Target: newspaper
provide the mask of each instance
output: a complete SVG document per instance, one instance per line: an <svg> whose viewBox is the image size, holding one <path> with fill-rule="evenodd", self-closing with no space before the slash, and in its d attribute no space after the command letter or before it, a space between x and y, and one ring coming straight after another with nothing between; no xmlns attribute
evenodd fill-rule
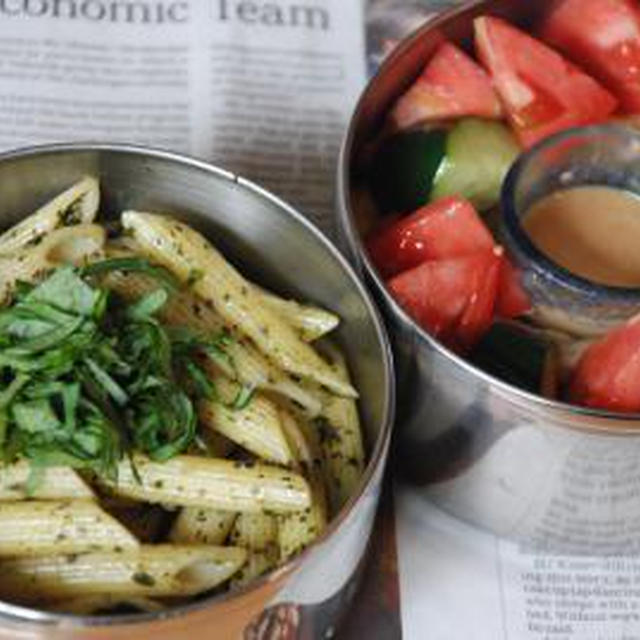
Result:
<svg viewBox="0 0 640 640"><path fill-rule="evenodd" d="M328 233L333 234L333 188L336 159L344 129L365 79L363 6L360 1L326 0L184 0L1 0L0 5L0 149L4 150L33 144L68 141L104 141L151 145L197 156L257 182L298 207Z"/></svg>
<svg viewBox="0 0 640 640"><path fill-rule="evenodd" d="M408 487L397 487L395 503L403 638L407 640L427 638L431 640L599 640L640 640L640 557L596 557L580 555L542 555L467 525L447 515Z"/></svg>

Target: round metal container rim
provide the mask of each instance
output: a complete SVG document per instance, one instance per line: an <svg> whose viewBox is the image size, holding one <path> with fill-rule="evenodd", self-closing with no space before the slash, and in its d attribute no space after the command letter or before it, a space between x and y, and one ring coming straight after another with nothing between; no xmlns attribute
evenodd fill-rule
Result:
<svg viewBox="0 0 640 640"><path fill-rule="evenodd" d="M475 0L446 11L428 20L402 41L381 64L375 75L371 77L358 98L350 124L342 140L337 171L338 220L352 256L365 268L366 273L387 305L404 326L412 330L417 342L424 342L441 355L469 374L479 377L493 390L502 396L540 410L551 410L569 417L593 418L605 422L603 426L566 425L571 428L586 432L601 433L605 432L618 436L632 435L637 436L640 413L622 413L579 406L547 398L522 390L483 371L449 349L431 336L414 321L389 294L375 267L370 260L356 228L349 208L350 162L356 127L368 97L372 91L378 77L386 72L427 32L436 29L456 16L467 12L486 3L487 0ZM549 423L549 428L560 428L558 424Z"/></svg>
<svg viewBox="0 0 640 640"><path fill-rule="evenodd" d="M395 414L395 382L392 351L382 319L367 290L347 260L322 231L288 203L254 182L200 159L184 154L146 146L122 143L80 142L35 145L0 153L0 163L48 154L106 152L168 160L237 184L284 211L316 238L340 265L347 274L366 307L382 350L385 381L383 418L380 431L356 491L329 524L324 533L299 555L238 590L216 595L158 612L109 615L83 615L49 612L0 601L0 615L10 618L17 622L28 622L51 626L63 624L67 626L105 627L126 624L135 624L177 617L240 597L297 568L342 526L366 491L389 446L393 421Z"/></svg>

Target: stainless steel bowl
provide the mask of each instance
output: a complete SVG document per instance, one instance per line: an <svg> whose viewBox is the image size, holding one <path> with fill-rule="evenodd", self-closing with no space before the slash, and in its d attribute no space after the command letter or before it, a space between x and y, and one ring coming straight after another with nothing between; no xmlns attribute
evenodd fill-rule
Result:
<svg viewBox="0 0 640 640"><path fill-rule="evenodd" d="M370 461L355 494L331 523L326 533L303 554L238 593L219 595L157 613L84 617L50 613L0 602L0 638L94 639L152 638L156 640L214 638L261 637L256 620L267 628L270 614L291 623L296 637L311 626L320 637L337 623L347 607L363 560L378 500L383 469L387 455L394 404L392 364L384 329L366 291L336 249L295 210L254 184L202 162L167 152L117 145L62 145L35 148L0 155L0 226L4 228L87 173L100 178L104 211L118 212L128 208L175 213L210 236L245 273L274 290L323 305L337 312L343 319L337 336L346 351L355 383L361 394L360 409Z"/></svg>
<svg viewBox="0 0 640 640"><path fill-rule="evenodd" d="M469 47L473 36L472 18L487 13L504 17L526 29L547 9L551 1L486 0L468 4L428 23L401 43L367 86L357 106L341 152L337 198L342 237L354 263L370 285L385 314L396 357L399 416L395 457L397 470L429 498L454 515L495 532L548 550L607 554L640 551L640 417L587 410L532 395L489 376L448 350L418 327L392 299L364 250L361 234L372 222L371 215L357 211L352 200L356 159L377 132L390 105L410 85L443 37Z"/></svg>

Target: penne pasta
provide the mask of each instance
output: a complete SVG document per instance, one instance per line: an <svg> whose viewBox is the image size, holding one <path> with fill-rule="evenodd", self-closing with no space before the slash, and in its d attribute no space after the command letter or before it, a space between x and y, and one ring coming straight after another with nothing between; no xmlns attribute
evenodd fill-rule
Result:
<svg viewBox="0 0 640 640"><path fill-rule="evenodd" d="M314 416L320 412L320 401L311 393L303 389L301 385L269 362L250 344L236 335L230 334L231 338L224 348L228 358L217 358L212 361L217 368L230 378L248 386L274 391L292 399L305 408L308 414ZM158 315L170 326L187 326L204 334L214 336L226 330L222 320L212 308L188 291L175 291ZM134 273L125 274L117 271L109 274L105 281L105 285L127 299L137 299L158 287L153 279L142 274Z"/></svg>
<svg viewBox="0 0 640 640"><path fill-rule="evenodd" d="M347 401L343 402L338 398L332 398L325 407L324 415L316 419L316 425L319 431L331 502L333 512L339 510L352 494L360 479L364 470L364 461L361 435L359 429L359 421L356 408Z"/></svg>
<svg viewBox="0 0 640 640"><path fill-rule="evenodd" d="M301 338L306 341L311 341L319 339L332 331L338 326L340 321L339 317L331 312L316 306L303 304L293 299L286 299L271 292L253 283L254 288L264 304L268 306L277 313L300 334ZM106 250L108 257L130 257L141 253L140 245L130 236L124 236L109 241ZM139 276L142 284L149 279L144 276ZM210 308L210 312L216 315Z"/></svg>
<svg viewBox="0 0 640 640"><path fill-rule="evenodd" d="M87 176L57 196L19 223L0 235L0 254L6 254L14 252L30 244L35 244L48 234L61 227L79 224L84 224L93 222L98 210L100 196L98 181L93 177Z"/></svg>
<svg viewBox="0 0 640 640"><path fill-rule="evenodd" d="M101 258L103 254L106 237L106 230L102 226L94 224L84 224L71 227L67 227L56 230L46 237L38 246L43 257L50 269L61 264L72 264L76 266L82 266L91 261Z"/></svg>
<svg viewBox="0 0 640 640"><path fill-rule="evenodd" d="M169 535L169 540L176 543L189 544L206 544L219 545L224 543L232 528L238 513L209 508L195 507L184 507L174 522Z"/></svg>
<svg viewBox="0 0 640 640"><path fill-rule="evenodd" d="M274 568L279 562L278 535L278 528L276 518L270 514L260 513L243 513L238 516L232 529L230 536L231 543L247 549L247 559L240 571L234 576L231 582L232 587L238 588L244 585Z"/></svg>
<svg viewBox="0 0 640 640"><path fill-rule="evenodd" d="M287 410L280 410L283 428L296 458L297 465L302 470L310 485L312 500L311 505L306 509L279 517L278 540L281 562L302 551L326 530L328 518L327 499L324 483L324 476L320 456L319 447L312 431L301 425Z"/></svg>
<svg viewBox="0 0 640 640"><path fill-rule="evenodd" d="M0 254L0 302L5 302L10 298L17 281L34 281L58 264L72 263L81 264L99 255L104 245L106 235L104 230L101 226L88 224L58 229L50 233L38 245L26 247L14 253Z"/></svg>
<svg viewBox="0 0 640 640"><path fill-rule="evenodd" d="M277 409L270 401L260 395L255 394L244 408L235 409L230 406L243 388L222 378L217 378L215 382L217 394L221 397L216 401L204 400L199 403L198 412L201 423L204 427L218 432L245 449L266 461L286 465L292 461L292 455L282 430Z"/></svg>
<svg viewBox="0 0 640 640"><path fill-rule="evenodd" d="M94 550L120 550L136 548L138 543L135 537L123 526L100 508L96 502L84 500L72 500L58 501L39 501L0 502L0 557L50 554L79 553Z"/></svg>
<svg viewBox="0 0 640 640"><path fill-rule="evenodd" d="M30 464L26 461L18 462L0 467L0 501L15 500L20 500L28 498L34 498L40 500L63 499L67 498L88 499L95 497L93 492L74 470L68 467L46 467L41 470L41 476L38 483L29 491L29 481L31 474Z"/></svg>
<svg viewBox="0 0 640 640"><path fill-rule="evenodd" d="M337 512L353 493L363 473L365 464L364 451L359 417L356 403L350 399L327 395L324 397L322 415L314 420L318 431L326 473L332 512ZM344 379L348 379L348 372L344 357L338 349L327 344L324 349L334 371Z"/></svg>
<svg viewBox="0 0 640 640"><path fill-rule="evenodd" d="M62 599L105 594L116 595L162 597L195 595L211 589L225 582L242 566L246 558L246 550L235 547L159 545L150 545L118 553L91 553L75 555L57 555L8 559L0 562L0 597L24 602L43 601L58 601Z"/></svg>
<svg viewBox="0 0 640 640"><path fill-rule="evenodd" d="M280 517L278 532L278 542L280 553L280 561L283 562L302 551L314 541L326 529L327 517L324 501L324 489L320 481L314 480L312 484L312 505L306 509Z"/></svg>
<svg viewBox="0 0 640 640"><path fill-rule="evenodd" d="M194 291L213 306L230 327L247 335L261 351L286 371L294 375L308 378L340 395L356 397L357 393L350 383L336 375L326 363L276 314L263 304L250 283L243 278L205 238L192 229L174 219L147 213L129 211L122 213L122 222L125 229L132 233L147 255L172 271L184 282L191 282Z"/></svg>
<svg viewBox="0 0 640 640"><path fill-rule="evenodd" d="M309 305L305 305L293 300L284 299L266 290L256 286L260 300L292 327L304 341L311 342L320 338L334 330L339 325L339 317L332 313L321 308Z"/></svg>
<svg viewBox="0 0 640 640"><path fill-rule="evenodd" d="M141 456L134 457L136 474L127 460L119 463L117 483L108 484L115 494L148 502L179 506L209 507L232 511L256 511L271 510L275 512L287 512L306 508L310 502L309 488L303 477L291 471L258 463L244 463L230 460L180 455L164 462L154 462Z"/></svg>
<svg viewBox="0 0 640 640"><path fill-rule="evenodd" d="M262 551L275 544L277 537L277 523L273 515L263 513L240 513L236 519L230 535L230 540L233 544L257 551Z"/></svg>
<svg viewBox="0 0 640 640"><path fill-rule="evenodd" d="M279 406L278 410L283 432L289 444L295 462L294 468L299 469L306 477L315 473L322 475L322 455L316 432L310 427L305 416L299 413L295 414L290 407Z"/></svg>
<svg viewBox="0 0 640 640"><path fill-rule="evenodd" d="M19 462L0 465L0 599L81 615L160 610L207 591L240 588L307 548L327 527L329 503L336 509L349 497L365 464L354 391L342 355L322 340L340 321L329 311L276 295L245 279L205 238L176 219L132 211L122 213L123 234L107 240L116 227L93 224L99 201L98 181L88 176L0 236L0 306L4 305L0 341L3 369L0 393L0 432L5 459Z"/></svg>

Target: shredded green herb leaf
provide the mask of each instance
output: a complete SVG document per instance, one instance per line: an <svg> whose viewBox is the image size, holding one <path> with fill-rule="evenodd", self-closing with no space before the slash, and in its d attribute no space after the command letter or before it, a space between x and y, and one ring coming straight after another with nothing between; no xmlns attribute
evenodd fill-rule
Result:
<svg viewBox="0 0 640 640"><path fill-rule="evenodd" d="M238 392L231 405L234 410L241 410L247 407L251 400L255 391L255 386L243 385Z"/></svg>
<svg viewBox="0 0 640 640"><path fill-rule="evenodd" d="M151 276L161 284L171 290L177 290L180 285L178 280L170 271L163 267L158 265L154 265L144 258L132 257L124 257L122 258L111 258L91 263L85 266L82 270L82 276L88 276L103 275L111 271L134 272L139 272Z"/></svg>
<svg viewBox="0 0 640 640"><path fill-rule="evenodd" d="M216 398L215 387L200 365L198 355L214 352L224 358L229 335L200 336L186 328L165 328L155 316L166 303L176 282L169 272L140 258L104 260L79 269L68 266L59 267L38 285L19 284L12 304L0 310L0 457L7 463L22 457L31 461L32 471L28 484L32 491L46 466L63 465L85 469L114 480L118 462L137 450L160 462L187 450L196 438L197 417L193 402L199 397ZM157 279L159 288L130 304L100 287L98 277L114 269L143 271ZM245 404L251 397L241 393L234 404Z"/></svg>

